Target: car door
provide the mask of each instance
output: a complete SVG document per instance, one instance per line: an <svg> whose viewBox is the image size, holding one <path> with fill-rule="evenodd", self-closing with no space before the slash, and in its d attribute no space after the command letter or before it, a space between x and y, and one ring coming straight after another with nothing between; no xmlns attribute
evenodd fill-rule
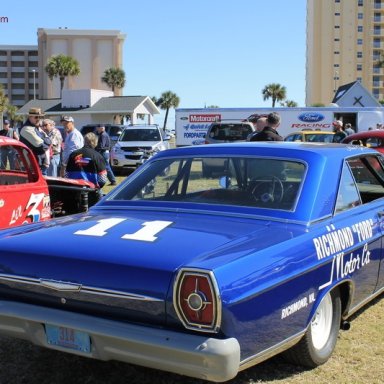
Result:
<svg viewBox="0 0 384 384"><path fill-rule="evenodd" d="M349 159L344 165L341 177L335 210L334 228L342 232L346 242L349 241L351 247L340 252L334 258L332 270L337 279L351 279L353 283L353 295L351 307L357 306L378 289L379 280L378 278L383 256L382 248L383 244L384 216L384 171L376 155L370 156L357 156Z"/></svg>

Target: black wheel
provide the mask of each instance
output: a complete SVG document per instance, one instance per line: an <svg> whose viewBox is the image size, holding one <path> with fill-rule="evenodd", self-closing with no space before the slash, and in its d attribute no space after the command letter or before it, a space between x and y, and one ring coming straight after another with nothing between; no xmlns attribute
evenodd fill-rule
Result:
<svg viewBox="0 0 384 384"><path fill-rule="evenodd" d="M260 181L253 187L251 192L256 201L260 201L264 203L272 203L276 202L278 203L282 201L284 194L284 187L282 182L277 176L272 176L267 180Z"/></svg>
<svg viewBox="0 0 384 384"><path fill-rule="evenodd" d="M321 301L313 317L306 333L299 343L284 353L284 356L293 363L313 368L325 363L329 359L333 352L336 344L341 322L341 303L339 289L334 289L333 291L326 294Z"/></svg>

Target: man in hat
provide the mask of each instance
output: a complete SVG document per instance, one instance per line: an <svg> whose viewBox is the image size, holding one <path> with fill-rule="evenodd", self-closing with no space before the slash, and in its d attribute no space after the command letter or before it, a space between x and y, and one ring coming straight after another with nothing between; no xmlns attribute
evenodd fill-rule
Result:
<svg viewBox="0 0 384 384"><path fill-rule="evenodd" d="M342 140L348 136L347 133L344 132L343 127L343 122L340 120L335 120L333 123L333 129L335 133L333 137L333 141L334 143L338 143L342 142Z"/></svg>
<svg viewBox="0 0 384 384"><path fill-rule="evenodd" d="M61 116L61 122L66 132L66 137L64 143L62 162L60 170L60 176L64 177L65 171L66 165L67 165L70 154L76 150L81 149L84 145L84 140L82 135L76 128L74 124L74 120L72 116Z"/></svg>
<svg viewBox="0 0 384 384"><path fill-rule="evenodd" d="M44 114L40 108L30 108L27 119L20 130L20 141L22 142L30 148L41 166L44 161L43 157L44 158L51 144L50 140L41 128L41 120L44 116Z"/></svg>

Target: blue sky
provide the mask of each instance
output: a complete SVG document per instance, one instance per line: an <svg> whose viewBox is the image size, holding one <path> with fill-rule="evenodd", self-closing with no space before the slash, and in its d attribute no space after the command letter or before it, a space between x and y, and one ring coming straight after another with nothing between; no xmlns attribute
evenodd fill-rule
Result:
<svg viewBox="0 0 384 384"><path fill-rule="evenodd" d="M124 68L126 75L126 85L123 95L140 95L157 96L170 89L180 97L180 108L202 108L206 105L217 105L221 107L271 107L271 101L263 101L261 90L267 84L274 82L284 85L287 89L287 98L295 101L301 106L305 106L305 64L306 0L288 0L196 0L192 1L160 0L135 1L127 0L96 0L85 2L70 0L53 5L52 0L36 0L32 3L21 5L14 1L4 2L0 7L0 17L8 17L8 23L0 22L0 44L37 44L37 29L65 27L72 29L114 29L126 34L124 49Z"/></svg>

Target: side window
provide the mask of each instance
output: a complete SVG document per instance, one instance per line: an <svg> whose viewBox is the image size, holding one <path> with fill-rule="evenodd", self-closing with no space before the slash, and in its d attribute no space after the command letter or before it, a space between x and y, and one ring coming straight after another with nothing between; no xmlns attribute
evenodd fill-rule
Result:
<svg viewBox="0 0 384 384"><path fill-rule="evenodd" d="M336 213L344 211L359 205L361 205L361 201L359 193L356 187L354 179L348 166L344 164L342 175L340 182L337 198L335 211Z"/></svg>
<svg viewBox="0 0 384 384"><path fill-rule="evenodd" d="M39 176L39 172L36 167L31 161L30 156L33 156L25 149L18 146L0 146L0 185L12 185L36 182Z"/></svg>
<svg viewBox="0 0 384 384"><path fill-rule="evenodd" d="M384 171L382 165L377 156L365 156L367 157L355 158L348 160L348 163L352 173L363 204L374 200L380 198L384 197Z"/></svg>

